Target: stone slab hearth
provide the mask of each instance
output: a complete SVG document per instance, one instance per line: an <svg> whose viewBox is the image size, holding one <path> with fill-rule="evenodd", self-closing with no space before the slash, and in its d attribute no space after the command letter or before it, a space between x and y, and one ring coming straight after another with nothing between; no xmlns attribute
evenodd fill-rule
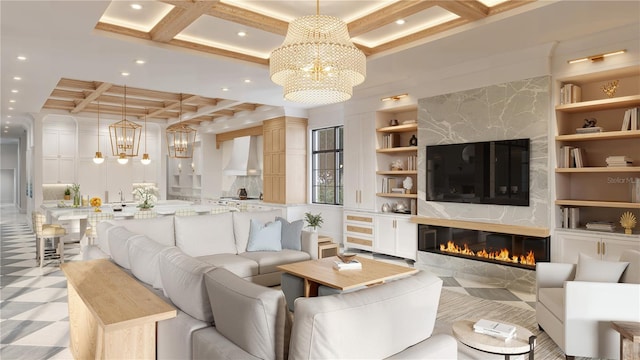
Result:
<svg viewBox="0 0 640 360"><path fill-rule="evenodd" d="M417 259L414 265L417 268L430 271L439 276L445 276L465 278L495 286L535 294L536 286L536 281L535 270L530 270L492 263L426 252L418 251Z"/></svg>

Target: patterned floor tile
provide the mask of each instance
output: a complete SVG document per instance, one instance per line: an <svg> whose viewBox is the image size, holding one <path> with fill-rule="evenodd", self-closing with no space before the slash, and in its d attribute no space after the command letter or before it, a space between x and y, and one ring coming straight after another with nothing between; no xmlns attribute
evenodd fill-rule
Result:
<svg viewBox="0 0 640 360"><path fill-rule="evenodd" d="M58 353L65 349L64 347L54 347L32 346L28 346L8 345L0 350L0 358L4 359L21 360L29 360L50 359Z"/></svg>
<svg viewBox="0 0 640 360"><path fill-rule="evenodd" d="M19 339L12 344L17 345L46 346L53 347L67 347L69 344L69 325L68 321L59 321L53 323Z"/></svg>
<svg viewBox="0 0 640 360"><path fill-rule="evenodd" d="M473 296L478 297L489 300L502 301L511 301L516 302L521 300L507 289L501 288L465 288L468 293Z"/></svg>
<svg viewBox="0 0 640 360"><path fill-rule="evenodd" d="M27 311L21 313L11 318L13 320L17 320L60 321L68 316L68 308L67 304L63 303L55 302L50 302Z"/></svg>
<svg viewBox="0 0 640 360"><path fill-rule="evenodd" d="M11 319L12 317L24 312L32 309L42 304L44 302L21 302L11 300L13 301L4 301L0 307L0 318L5 319Z"/></svg>
<svg viewBox="0 0 640 360"><path fill-rule="evenodd" d="M42 302L43 299L49 300L52 299L56 299L62 296L66 296L67 292L66 288L40 288L26 294L13 298L12 301L25 302Z"/></svg>
<svg viewBox="0 0 640 360"><path fill-rule="evenodd" d="M0 343L5 344L10 344L22 338L23 337L41 329L53 323L52 322L42 321L26 321L8 320L4 320L0 325L0 330L2 330L0 336ZM0 358L4 358L2 355Z"/></svg>

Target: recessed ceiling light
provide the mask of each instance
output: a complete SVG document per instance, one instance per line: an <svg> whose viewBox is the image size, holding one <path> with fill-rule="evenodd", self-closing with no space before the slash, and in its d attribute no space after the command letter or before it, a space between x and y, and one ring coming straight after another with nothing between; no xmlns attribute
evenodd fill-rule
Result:
<svg viewBox="0 0 640 360"><path fill-rule="evenodd" d="M20 55L21 56L17 56L17 59L21 61L24 61L28 59L24 56Z"/></svg>
<svg viewBox="0 0 640 360"><path fill-rule="evenodd" d="M398 19L400 20L396 20L395 22L397 25L401 25L405 24L405 20L403 19Z"/></svg>
<svg viewBox="0 0 640 360"><path fill-rule="evenodd" d="M251 83L251 80L250 79L246 79L245 78L244 83Z"/></svg>
<svg viewBox="0 0 640 360"><path fill-rule="evenodd" d="M2 132L7 133L8 133L8 130L5 130Z"/></svg>
<svg viewBox="0 0 640 360"><path fill-rule="evenodd" d="M131 75L130 74L129 72L121 72L121 75L126 77L127 76Z"/></svg>
<svg viewBox="0 0 640 360"><path fill-rule="evenodd" d="M225 87L221 88L221 90L227 92L225 91L229 91L229 88Z"/></svg>
<svg viewBox="0 0 640 360"><path fill-rule="evenodd" d="M12 99L8 101L10 102L8 103L14 103L17 101L13 99Z"/></svg>
<svg viewBox="0 0 640 360"><path fill-rule="evenodd" d="M17 81L21 80L23 79L19 76L14 76L13 79Z"/></svg>
<svg viewBox="0 0 640 360"><path fill-rule="evenodd" d="M244 37L248 34L244 31L240 31L236 34L241 37Z"/></svg>
<svg viewBox="0 0 640 360"><path fill-rule="evenodd" d="M14 110L14 108L12 107L8 107L8 110Z"/></svg>
<svg viewBox="0 0 640 360"><path fill-rule="evenodd" d="M138 60L135 60L135 63L140 65L145 64L145 60L140 59L136 59Z"/></svg>
<svg viewBox="0 0 640 360"><path fill-rule="evenodd" d="M13 93L17 93L20 92L16 89L12 89L11 92Z"/></svg>
<svg viewBox="0 0 640 360"><path fill-rule="evenodd" d="M9 126L6 126L3 128L8 129L9 129Z"/></svg>
<svg viewBox="0 0 640 360"><path fill-rule="evenodd" d="M137 3L133 3L135 4L131 4L130 7L135 10L140 10L142 9L142 5L141 5Z"/></svg>

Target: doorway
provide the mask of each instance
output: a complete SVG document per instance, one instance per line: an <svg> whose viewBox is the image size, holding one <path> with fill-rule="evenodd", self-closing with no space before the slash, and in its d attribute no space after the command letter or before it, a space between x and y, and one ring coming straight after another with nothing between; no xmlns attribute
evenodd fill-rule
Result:
<svg viewBox="0 0 640 360"><path fill-rule="evenodd" d="M0 169L0 204L16 204L16 188L15 169Z"/></svg>

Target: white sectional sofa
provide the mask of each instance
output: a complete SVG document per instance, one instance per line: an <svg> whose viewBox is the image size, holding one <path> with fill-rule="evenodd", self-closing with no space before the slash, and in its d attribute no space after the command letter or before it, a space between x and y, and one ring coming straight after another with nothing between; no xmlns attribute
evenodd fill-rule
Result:
<svg viewBox="0 0 640 360"><path fill-rule="evenodd" d="M317 236L288 224L281 230L283 250L246 251L260 249L249 229L255 228L256 220L261 223L275 222L280 210L132 220L106 221L97 224L97 244L84 248L84 255L88 259L109 257L148 288L178 309L176 318L158 322L156 357L162 359L266 359L349 358L361 350L374 357L437 359L455 358L457 351L456 341L445 335L431 336L436 315L442 281L431 274L422 273L418 276L397 280L391 283L346 294L325 296L320 300L309 299L309 306L302 305L302 310L296 309L296 316L306 319L292 329L292 318L287 310L285 296L280 289L268 287L280 283L280 273L275 267L280 264L317 258ZM398 334L405 334L399 342L395 336L383 342L372 338L366 342L355 341L352 345L343 344L332 352L323 352L321 348L332 345L309 338L309 332L323 334L322 338L338 340L344 330L353 335L378 332L377 326L383 326ZM368 320L352 327L339 326L342 318ZM329 321L314 324L309 318L317 315ZM416 319L420 322L407 327L408 323ZM300 299L295 303L306 304L307 299ZM299 243L293 238L291 234L299 236ZM379 345L372 350L372 341ZM296 352L289 354L290 345ZM313 350L306 355L308 346ZM346 351L352 346L356 351Z"/></svg>

